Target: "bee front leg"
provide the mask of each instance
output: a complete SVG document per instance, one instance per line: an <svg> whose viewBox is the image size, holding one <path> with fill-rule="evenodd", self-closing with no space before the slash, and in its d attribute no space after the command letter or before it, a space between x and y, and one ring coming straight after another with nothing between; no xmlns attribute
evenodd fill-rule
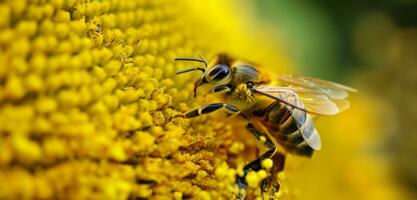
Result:
<svg viewBox="0 0 417 200"><path fill-rule="evenodd" d="M222 93L229 93L231 92L231 88L229 86L225 85L220 85L215 87L212 90L206 94L207 95L215 93L221 94Z"/></svg>
<svg viewBox="0 0 417 200"><path fill-rule="evenodd" d="M204 114L208 114L221 109L225 109L228 113L235 115L240 113L240 110L236 107L235 106L223 103L214 103L198 108L194 109L183 114L178 116L178 117L189 118L193 118Z"/></svg>

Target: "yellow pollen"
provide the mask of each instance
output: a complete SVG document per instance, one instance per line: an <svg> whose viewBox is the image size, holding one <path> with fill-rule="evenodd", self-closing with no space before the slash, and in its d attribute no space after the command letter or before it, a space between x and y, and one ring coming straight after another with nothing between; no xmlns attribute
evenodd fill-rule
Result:
<svg viewBox="0 0 417 200"><path fill-rule="evenodd" d="M273 163L272 159L266 158L268 159L264 159L261 163L262 167L266 169L268 169L272 168L273 164Z"/></svg>
<svg viewBox="0 0 417 200"><path fill-rule="evenodd" d="M259 142L265 143L267 140L265 136L260 136L259 140L261 141Z"/></svg>
<svg viewBox="0 0 417 200"><path fill-rule="evenodd" d="M174 57L197 57L201 54L208 59L225 50L237 56L244 57L249 53L259 60L271 49L262 47L259 42L251 41L253 37L230 11L237 8L222 0L204 1L204 7L192 0L179 1L163 0L87 0L53 0L37 1L13 0L0 2L0 106L0 180L7 180L7 187L0 187L0 199L183 199L233 199L237 191L235 180L236 174L243 175L243 165L247 160L245 152L257 149L254 145L247 145L233 127L237 122L226 123L224 118L217 118L206 115L192 119L177 117L193 108L204 106L202 94L194 99L193 90L196 74L191 73L177 76L176 71L198 65L199 63L175 62ZM254 187L267 175L262 171L246 177ZM245 85L241 85L240 98L248 99L252 98ZM218 21L216 13L222 13L224 20ZM270 58L271 62L281 63L275 58ZM257 52L246 51L257 47Z"/></svg>

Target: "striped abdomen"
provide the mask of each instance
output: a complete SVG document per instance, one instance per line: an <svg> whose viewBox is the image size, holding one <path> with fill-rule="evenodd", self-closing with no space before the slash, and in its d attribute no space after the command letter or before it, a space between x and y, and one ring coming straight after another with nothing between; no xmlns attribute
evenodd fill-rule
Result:
<svg viewBox="0 0 417 200"><path fill-rule="evenodd" d="M264 126L269 130L270 134L276 138L278 143L279 143L289 152L304 156L311 156L314 150L319 150L321 147L320 136L314 126L311 116L305 112L288 106L278 102L274 102L263 111L262 121ZM301 108L304 108L302 102L295 99L291 103Z"/></svg>

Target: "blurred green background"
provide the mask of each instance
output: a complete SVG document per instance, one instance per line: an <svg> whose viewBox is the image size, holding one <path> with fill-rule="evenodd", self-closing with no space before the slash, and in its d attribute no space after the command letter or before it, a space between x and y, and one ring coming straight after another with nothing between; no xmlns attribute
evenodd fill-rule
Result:
<svg viewBox="0 0 417 200"><path fill-rule="evenodd" d="M257 10L256 15L260 20L272 24L278 33L281 40L285 41L285 45L288 49L288 53L295 58L298 62L299 71L328 78L334 77L341 78L352 72L365 67L372 68L378 68L387 67L380 62L374 60L366 56L377 51L386 43L390 33L397 28L402 28L413 27L417 25L417 1L413 0L400 0L376 1L366 0L360 1L302 0L295 1L287 0L256 0L255 5ZM383 55L375 55L377 58ZM358 42L365 43L367 44L358 44ZM361 55L364 53L368 55Z"/></svg>
<svg viewBox="0 0 417 200"><path fill-rule="evenodd" d="M254 2L256 23L261 23L275 33L280 42L271 44L283 49L295 64L297 73L308 75L352 85L360 90L357 102L367 101L370 106L350 115L359 115L372 112L375 117L376 128L371 130L373 134L365 133L366 130L357 130L356 135L344 135L338 137L363 137L364 149L360 151L360 159L379 160L372 162L372 166L362 170L359 175L365 184L356 184L360 187L368 187L377 190L374 195L359 195L349 194L349 188L344 186L344 182L329 181L328 185L335 185L345 191L345 199L396 199L400 198L416 199L417 189L417 0L398 0L376 1L366 0L342 1L320 0L258 0ZM304 179L315 178L319 182L320 175L305 175L315 173L314 162L330 162L333 157L327 156L325 152L313 161L312 167L303 167L308 171L303 173ZM325 192L327 188L319 188L320 183L316 186L301 186L301 190L312 195L299 195L304 199L315 199ZM372 177L366 172L382 170L381 168L388 170L382 172L384 179ZM322 137L330 138L326 134L329 130L323 130ZM384 181L389 182L382 187L377 185ZM353 99L352 108L358 107ZM367 192L356 188L357 192ZM320 122L318 126L327 126ZM327 172L323 169L319 174ZM306 182L314 184L314 180ZM328 138L329 142L335 142ZM337 170L332 173L338 174ZM367 137L361 135L372 135Z"/></svg>

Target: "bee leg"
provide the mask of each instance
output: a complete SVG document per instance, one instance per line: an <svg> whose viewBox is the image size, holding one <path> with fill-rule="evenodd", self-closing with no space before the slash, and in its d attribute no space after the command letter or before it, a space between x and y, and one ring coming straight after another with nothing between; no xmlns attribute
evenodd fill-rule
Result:
<svg viewBox="0 0 417 200"><path fill-rule="evenodd" d="M280 184L278 179L277 178L277 174L278 176L279 172L283 171L285 162L285 155L279 152L276 152L271 158L273 161L273 165L271 169L269 170L270 176L269 176L263 180L261 184L261 188L262 192L269 192L273 193L278 192L280 188Z"/></svg>
<svg viewBox="0 0 417 200"><path fill-rule="evenodd" d="M242 176L236 176L236 182L240 190L246 191L248 185L246 181L246 176L249 171L258 171L262 169L261 165L262 161L268 158L273 158L274 164L270 170L271 174L276 175L277 171L282 171L283 167L283 162L281 158L285 158L283 154L277 153L277 148L271 140L268 135L260 131L251 123L250 118L242 114L240 115L248 121L246 126L247 130L258 140L265 146L270 149L255 160L246 165L243 169L244 175ZM275 176L271 177L271 176L262 181L261 186L261 190L264 191L267 186L271 189L271 184L278 188L279 184L272 180ZM242 198L242 193L238 193L238 198Z"/></svg>
<svg viewBox="0 0 417 200"><path fill-rule="evenodd" d="M215 87L210 91L210 92L206 94L206 95L214 93L227 93L231 92L231 88L229 86L225 85L220 85Z"/></svg>
<svg viewBox="0 0 417 200"><path fill-rule="evenodd" d="M238 186L240 190L238 194L238 199L242 199L243 197L242 190L245 191L247 190L248 184L246 180L246 175L251 171L258 171L262 169L262 164L261 166L262 161L268 158L270 158L276 153L276 149L275 147L270 149L269 150L260 156L255 160L246 165L243 169L244 175L242 176L237 175L236 178L236 183Z"/></svg>
<svg viewBox="0 0 417 200"><path fill-rule="evenodd" d="M275 146L271 140L270 140L268 135L262 132L255 128L255 126L250 122L248 122L246 126L246 129L259 141L265 146L270 149L275 148Z"/></svg>
<svg viewBox="0 0 417 200"><path fill-rule="evenodd" d="M181 115L181 117L188 118L193 118L204 114L208 114L223 108L224 109L228 112L232 114L236 114L240 113L240 110L236 107L235 106L223 103L214 103L201 107L202 108L197 108L187 112L185 114Z"/></svg>

